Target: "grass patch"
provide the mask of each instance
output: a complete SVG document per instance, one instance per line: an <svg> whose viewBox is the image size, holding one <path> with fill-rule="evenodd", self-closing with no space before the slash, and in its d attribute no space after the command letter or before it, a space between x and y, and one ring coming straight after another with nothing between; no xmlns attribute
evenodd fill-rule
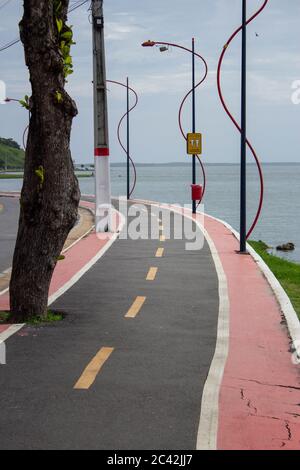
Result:
<svg viewBox="0 0 300 470"><path fill-rule="evenodd" d="M23 173L10 174L0 173L0 180L4 180L19 179L23 179ZM78 174L76 173L77 178L89 178L93 177L93 173L85 173L81 174L81 173Z"/></svg>
<svg viewBox="0 0 300 470"><path fill-rule="evenodd" d="M19 173L21 174L8 174L2 173L4 174L0 174L0 180L4 180L17 179L23 179L23 174Z"/></svg>
<svg viewBox="0 0 300 470"><path fill-rule="evenodd" d="M53 323L61 321L64 319L64 315L61 313L48 310L46 318L42 318L38 316L34 316L29 319L26 323L30 325L36 325L34 326ZM0 311L0 324L11 323L11 316L10 312L6 311Z"/></svg>
<svg viewBox="0 0 300 470"><path fill-rule="evenodd" d="M1 323L3 324L9 322L10 312L0 311L0 325Z"/></svg>
<svg viewBox="0 0 300 470"><path fill-rule="evenodd" d="M294 263L290 261L282 259L274 255L269 254L267 250L269 247L263 242L250 241L249 243L261 257L266 263L271 270L279 281L289 297L300 319L300 264Z"/></svg>

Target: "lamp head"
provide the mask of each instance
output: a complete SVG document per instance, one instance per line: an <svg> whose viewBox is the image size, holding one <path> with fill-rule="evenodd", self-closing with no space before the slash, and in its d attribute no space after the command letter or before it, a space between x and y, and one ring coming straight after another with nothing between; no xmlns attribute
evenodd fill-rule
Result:
<svg viewBox="0 0 300 470"><path fill-rule="evenodd" d="M143 43L142 42L142 47L154 47L156 43L153 41L149 40L147 41Z"/></svg>

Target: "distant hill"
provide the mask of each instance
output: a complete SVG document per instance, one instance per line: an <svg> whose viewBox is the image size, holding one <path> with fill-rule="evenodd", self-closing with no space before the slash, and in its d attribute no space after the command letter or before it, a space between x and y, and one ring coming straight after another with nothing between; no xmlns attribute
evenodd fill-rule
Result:
<svg viewBox="0 0 300 470"><path fill-rule="evenodd" d="M25 152L21 149L19 144L12 139L6 139L0 137L0 170L4 170L6 168L10 170L17 169L22 169L24 166L24 162Z"/></svg>

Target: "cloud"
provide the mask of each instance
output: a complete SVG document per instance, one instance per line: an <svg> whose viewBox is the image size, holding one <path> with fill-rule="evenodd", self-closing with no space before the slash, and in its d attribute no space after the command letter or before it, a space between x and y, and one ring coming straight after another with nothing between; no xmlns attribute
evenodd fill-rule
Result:
<svg viewBox="0 0 300 470"><path fill-rule="evenodd" d="M249 92L252 96L260 101L260 104L265 103L280 105L284 105L286 104L290 105L291 101L291 87L292 81L287 79L279 79L271 78L262 74L258 73L248 73L249 81Z"/></svg>
<svg viewBox="0 0 300 470"><path fill-rule="evenodd" d="M127 36L134 34L134 33L142 31L141 27L135 24L126 23L122 22L107 22L106 25L106 30L105 34L106 40L111 41L120 41L124 40L124 37Z"/></svg>

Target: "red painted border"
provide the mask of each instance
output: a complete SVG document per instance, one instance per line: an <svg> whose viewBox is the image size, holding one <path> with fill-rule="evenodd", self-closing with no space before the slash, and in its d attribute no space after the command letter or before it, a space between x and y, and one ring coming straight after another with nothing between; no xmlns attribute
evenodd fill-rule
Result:
<svg viewBox="0 0 300 470"><path fill-rule="evenodd" d="M229 353L220 392L219 411L218 450L300 450L300 367L293 364L287 328L282 319L280 308L273 291L254 260L251 256L242 256L234 253L240 246L230 230L220 222L205 216L205 227L214 242L219 254L227 278L230 303L230 326Z"/></svg>
<svg viewBox="0 0 300 470"><path fill-rule="evenodd" d="M110 154L109 148L95 148L95 157L108 157Z"/></svg>
<svg viewBox="0 0 300 470"><path fill-rule="evenodd" d="M111 239L113 235L112 233L106 233L101 237L93 231L87 236L79 241L64 253L65 259L62 261L58 262L53 275L49 292L49 298L67 283L83 268L84 268ZM0 296L0 310L9 310L9 292L7 292ZM113 224L116 232L121 222L118 212L114 212ZM94 203L86 201L81 201L80 205L94 210ZM1 325L0 330L0 334L7 329L12 325Z"/></svg>

